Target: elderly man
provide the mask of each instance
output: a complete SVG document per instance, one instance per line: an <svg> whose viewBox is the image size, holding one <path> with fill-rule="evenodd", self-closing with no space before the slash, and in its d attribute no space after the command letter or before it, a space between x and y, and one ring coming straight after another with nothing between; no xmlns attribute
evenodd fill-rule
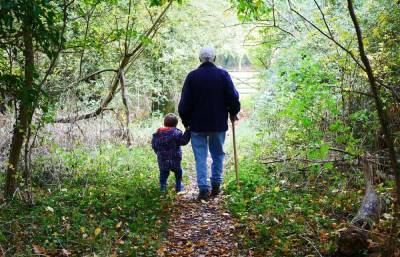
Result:
<svg viewBox="0 0 400 257"><path fill-rule="evenodd" d="M199 57L201 64L198 68L192 71L187 76L183 88L181 98L179 105L179 114L185 127L189 127L192 133L192 147L196 162L197 180L199 191L198 200L208 200L210 193L210 187L208 180L207 156L209 150L212 158L211 173L211 196L217 196L220 192L220 186L222 182L223 161L225 153L223 147L225 139L225 135L228 128L228 113L231 121L237 120L237 115L240 110L239 94L235 88L228 72L222 69L217 67L214 63L216 59L215 50L211 47L205 47L200 50Z"/></svg>

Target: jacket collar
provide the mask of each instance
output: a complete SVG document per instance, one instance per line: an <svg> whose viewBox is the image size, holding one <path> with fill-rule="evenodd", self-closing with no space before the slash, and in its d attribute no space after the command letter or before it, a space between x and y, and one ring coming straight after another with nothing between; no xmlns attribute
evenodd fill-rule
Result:
<svg viewBox="0 0 400 257"><path fill-rule="evenodd" d="M174 128L172 127L161 127L163 128L159 128L157 131L157 133L159 133L172 130Z"/></svg>
<svg viewBox="0 0 400 257"><path fill-rule="evenodd" d="M199 67L199 68L206 67L216 67L216 65L214 63L210 62L206 62L202 63Z"/></svg>

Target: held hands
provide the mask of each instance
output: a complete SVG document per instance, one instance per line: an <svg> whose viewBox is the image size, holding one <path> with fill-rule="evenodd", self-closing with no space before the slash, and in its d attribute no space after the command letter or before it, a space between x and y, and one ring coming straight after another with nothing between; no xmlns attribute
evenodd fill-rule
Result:
<svg viewBox="0 0 400 257"><path fill-rule="evenodd" d="M236 115L230 115L230 120L233 124L234 123L239 120L238 116Z"/></svg>

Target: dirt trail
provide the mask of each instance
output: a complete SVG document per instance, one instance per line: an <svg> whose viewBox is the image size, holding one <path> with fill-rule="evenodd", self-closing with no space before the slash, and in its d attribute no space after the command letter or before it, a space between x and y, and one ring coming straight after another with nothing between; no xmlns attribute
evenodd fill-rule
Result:
<svg viewBox="0 0 400 257"><path fill-rule="evenodd" d="M197 257L220 256L238 256L237 251L238 248L235 239L235 228L231 216L222 208L223 204L223 195L205 202L205 201L200 202L196 200L197 194L196 179L196 175L194 171L189 171L190 184L186 185L184 191L178 195L176 201L170 221L169 228L167 232L167 240L162 248L161 256L180 256Z"/></svg>

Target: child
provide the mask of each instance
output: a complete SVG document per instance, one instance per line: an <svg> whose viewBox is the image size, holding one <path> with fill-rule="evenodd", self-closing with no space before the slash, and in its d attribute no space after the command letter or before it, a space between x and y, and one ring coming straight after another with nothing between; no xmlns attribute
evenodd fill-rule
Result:
<svg viewBox="0 0 400 257"><path fill-rule="evenodd" d="M166 191L167 180L171 170L175 173L176 184L175 188L177 193L183 190L182 179L183 172L181 165L182 155L181 146L187 144L190 140L190 133L187 129L183 134L181 130L176 128L178 121L178 117L173 114L167 114L164 119L164 127L158 129L156 133L153 134L152 143L152 147L156 154L160 171L160 188L162 192Z"/></svg>

